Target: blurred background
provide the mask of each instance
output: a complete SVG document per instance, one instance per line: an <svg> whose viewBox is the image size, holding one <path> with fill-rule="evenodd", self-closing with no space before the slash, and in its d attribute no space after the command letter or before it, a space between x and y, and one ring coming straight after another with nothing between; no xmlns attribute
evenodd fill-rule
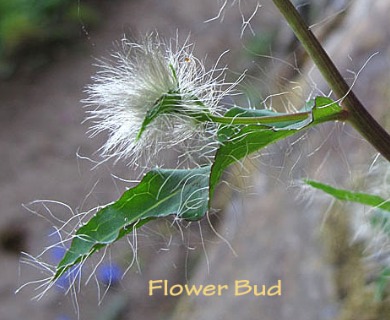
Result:
<svg viewBox="0 0 390 320"><path fill-rule="evenodd" d="M81 99L85 98L83 90L96 70L95 58L108 57L115 44L125 35L135 38L154 31L167 38L188 36L195 45L195 55L211 67L223 53L219 66L229 65L228 80L234 80L245 71L247 77L238 87L246 96L236 98L242 106L267 107L281 111L298 109L309 97L330 92L270 0L257 1L187 0L113 0L109 1L77 0L0 0L0 319L105 319L239 319L363 320L390 319L388 291L382 290L379 298L376 283L383 264L371 256L369 241L370 233L361 232L362 208L335 204L300 185L302 178L318 179L342 187L370 188L383 186L386 167L373 149L345 124L325 125L280 143L245 161L245 165L231 168L215 199L216 212L209 221L187 225L166 220L143 227L137 235L94 258L83 272L79 287L65 295L66 281L57 285L38 301L30 300L40 292L38 283L27 286L15 294L21 285L49 276L43 270L21 262L21 251L35 256L60 240L55 230L74 215L115 200L138 174L123 164L106 162L96 166L99 157L96 153L105 137L88 138ZM385 127L390 128L388 112L390 73L390 1L340 0L294 1L361 100ZM281 278L283 285L283 296L270 298L225 296L219 297L179 297L147 296L149 279L166 279L171 283L232 284L234 280L247 279L254 283L271 285ZM55 264L63 253L63 248L57 247L47 251L43 258ZM132 268L128 268L133 261L135 248L138 256Z"/></svg>

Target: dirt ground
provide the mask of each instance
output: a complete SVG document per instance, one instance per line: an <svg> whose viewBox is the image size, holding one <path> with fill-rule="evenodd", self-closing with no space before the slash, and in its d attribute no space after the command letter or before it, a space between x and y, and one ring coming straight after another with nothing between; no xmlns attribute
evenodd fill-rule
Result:
<svg viewBox="0 0 390 320"><path fill-rule="evenodd" d="M197 1L117 0L112 2L102 17L102 23L96 30L80 30L81 42L74 48L60 51L53 62L39 72L0 83L0 209L0 320L29 319L77 319L77 309L81 319L134 319L139 318L158 319L170 317L196 319L311 319L326 320L336 318L338 307L335 298L331 267L326 263L319 234L322 217L301 203L296 206L296 197L288 188L289 182L283 182L300 173L306 173L305 163L295 166L306 150L289 148L289 142L280 144L257 162L250 193L243 196L233 190L225 213L219 218L220 234L231 243L238 257L232 251L226 243L217 237L209 237L205 251L199 239L198 224L185 231L184 242L178 230L168 222L143 231L139 245L141 273L137 268L131 269L119 286L110 289L102 303L98 306L97 287L92 283L78 293L78 306L74 306L74 299L57 290L50 291L41 301L31 301L35 286L29 286L15 295L15 290L22 284L40 277L39 271L20 263L20 250L37 256L48 243L51 223L46 221L51 212L65 220L70 217L70 209L58 204L49 204L48 208L31 202L38 199L53 200L65 203L76 212L115 200L125 188L126 184L113 178L113 174L128 180L137 175L121 164L107 163L91 170L95 165L83 157L98 159L95 153L104 137L89 139L86 133L89 124L83 122L85 114L80 101L84 96L83 89L94 72L93 57L107 56L114 41L120 40L123 34L137 35L156 30L163 36L172 37L178 29L185 38L190 32L199 58L207 55L206 63L213 64L223 51L230 50L221 63L233 63L236 72L241 72L254 62L246 58L243 43L251 37L249 26L241 39L242 18L237 7L227 7L226 18L205 24L204 21L217 15L222 2L202 0ZM168 279L174 283L183 283L191 276L191 283L222 283L239 279L272 283L281 278L285 287L282 298L259 301L252 298L216 297L212 299L183 299L151 298L147 296L147 282L151 279ZM354 68L358 69L369 53L380 50L388 55L388 32L380 39L369 43L355 52L353 44L344 47L348 54L340 55L345 57L355 53ZM373 77L384 79L390 63L384 59L367 65L367 73L357 85L364 92ZM280 22L271 6L265 3L258 14L262 24L254 24L257 33L269 31ZM113 259L129 259L129 246L120 247ZM306 171L319 173L321 152ZM386 101L386 91L376 86L377 101ZM334 146L335 158L345 164L354 163L351 159L344 159ZM256 6L251 2L243 9L245 17L249 17ZM23 203L43 216L39 217L25 209ZM322 143L310 142L309 153ZM290 37L288 32L279 36L282 42ZM185 243L194 233L192 246ZM201 261L195 269L191 264L196 261ZM362 142L355 134L353 142ZM350 65L346 64L341 67L345 71ZM363 94L363 99L367 101L369 95ZM337 46L337 36L332 45ZM378 115L382 112L372 108ZM320 133L326 135L326 128Z"/></svg>

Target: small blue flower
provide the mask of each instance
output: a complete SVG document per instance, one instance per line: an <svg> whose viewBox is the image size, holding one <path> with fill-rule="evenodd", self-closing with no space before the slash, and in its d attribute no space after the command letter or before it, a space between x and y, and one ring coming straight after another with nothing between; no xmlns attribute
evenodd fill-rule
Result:
<svg viewBox="0 0 390 320"><path fill-rule="evenodd" d="M119 283L123 274L123 272L122 268L118 265L114 263L110 262L109 263L105 263L100 266L97 271L97 277L99 281L106 285L111 285L109 286L115 285Z"/></svg>
<svg viewBox="0 0 390 320"><path fill-rule="evenodd" d="M65 247L61 246L56 246L52 248L51 248L50 252L51 254L51 258L54 263L59 263L62 259L65 254L67 249Z"/></svg>

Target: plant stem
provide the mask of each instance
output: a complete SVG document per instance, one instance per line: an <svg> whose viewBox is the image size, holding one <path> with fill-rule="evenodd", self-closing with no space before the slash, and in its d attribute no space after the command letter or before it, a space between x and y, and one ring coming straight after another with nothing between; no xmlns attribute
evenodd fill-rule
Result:
<svg viewBox="0 0 390 320"><path fill-rule="evenodd" d="M331 60L326 52L298 12L290 0L272 0L286 20L303 46L318 68L337 98L343 100L342 106L348 113L347 119L358 132L390 162L390 135L384 129L368 112L363 105L355 95Z"/></svg>
<svg viewBox="0 0 390 320"><path fill-rule="evenodd" d="M214 122L219 123L234 125L244 125L253 124L257 125L270 124L281 123L286 122L306 120L310 115L311 111L307 112L303 112L287 114L280 115L274 116L250 117L224 117L211 115L207 115L208 119Z"/></svg>

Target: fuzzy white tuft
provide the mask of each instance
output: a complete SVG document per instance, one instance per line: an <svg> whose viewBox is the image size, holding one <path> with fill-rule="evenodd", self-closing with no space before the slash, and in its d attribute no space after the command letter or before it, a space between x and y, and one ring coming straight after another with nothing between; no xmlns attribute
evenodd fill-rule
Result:
<svg viewBox="0 0 390 320"><path fill-rule="evenodd" d="M195 153L202 153L206 160L211 153L210 146L215 140L216 128L215 124L197 121L189 114L193 112L198 113L202 112L217 115L223 114L224 108L219 105L225 95L230 94L234 86L224 84L224 69L213 69L207 72L201 62L192 55L193 46L186 42L184 46L179 46L177 39L170 42L162 42L157 35L149 35L140 43L133 43L126 39L121 40L121 49L112 54L113 61L99 61L99 70L93 78L93 83L87 87L88 98L83 101L88 104L88 119L93 121L90 131L92 136L104 131L108 131L109 135L108 139L101 149L103 156L113 157L129 160L131 164L139 165L143 157L148 165L162 165L157 159L160 151L166 149L179 149L185 145L186 160L193 158ZM172 94L180 95L180 102L175 111L161 114L148 125L139 138L137 138L146 115L162 97Z"/></svg>

